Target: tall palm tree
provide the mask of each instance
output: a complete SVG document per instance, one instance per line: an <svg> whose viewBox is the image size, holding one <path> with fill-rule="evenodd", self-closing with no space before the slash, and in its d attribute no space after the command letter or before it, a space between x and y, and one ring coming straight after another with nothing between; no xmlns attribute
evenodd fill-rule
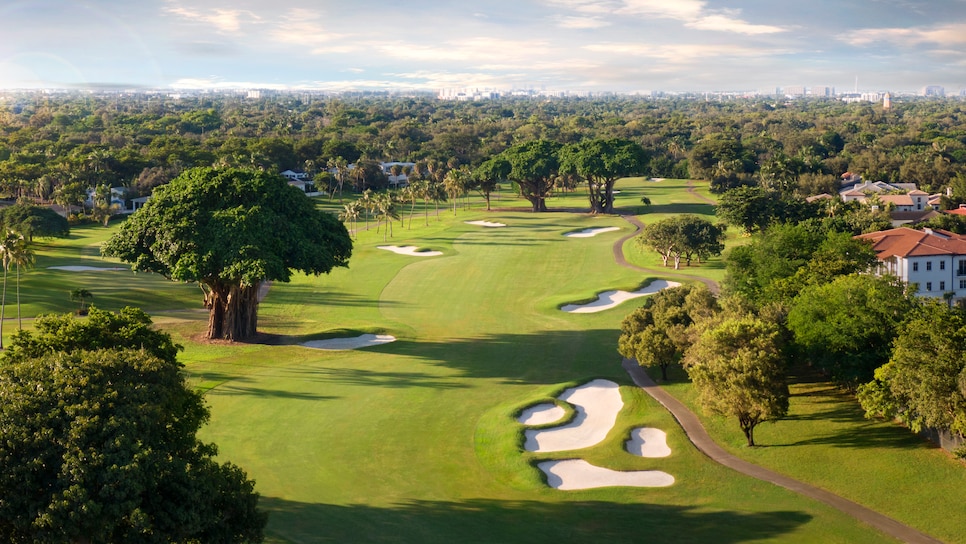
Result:
<svg viewBox="0 0 966 544"><path fill-rule="evenodd" d="M348 204L344 204L344 210L339 214L339 219L344 222L348 221L350 224L350 234L353 234L355 229L355 224L359 217L362 209L359 201L354 201Z"/></svg>
<svg viewBox="0 0 966 544"><path fill-rule="evenodd" d="M444 184L447 195L453 200L453 205L454 217L457 212L457 201L466 193L466 188L469 182L469 171L466 167L461 167L448 171L444 179Z"/></svg>
<svg viewBox="0 0 966 544"><path fill-rule="evenodd" d="M3 268L3 280L2 295L0 295L0 349L3 349L2 328L4 319L7 276L10 264L11 248L13 244L12 231L8 231L6 236L0 240L0 264Z"/></svg>
<svg viewBox="0 0 966 544"><path fill-rule="evenodd" d="M360 202L362 207L365 212L364 218L365 220L365 230L368 230L368 222L370 213L374 208L374 199L373 192L371 189L367 189L362 192L360 199L356 202Z"/></svg>
<svg viewBox="0 0 966 544"><path fill-rule="evenodd" d="M386 221L386 228L384 232L384 241L387 241L392 232L392 219L399 219L399 214L396 208L395 201L391 194L387 193L380 193L375 199L375 203L378 214L377 218L381 222Z"/></svg>
<svg viewBox="0 0 966 544"><path fill-rule="evenodd" d="M10 231L4 245L8 246L6 252L9 257L9 263L16 266L17 275L16 279L17 283L17 306L18 330L22 330L22 322L20 296L20 282L21 268L30 268L34 263L35 256L31 243L21 234Z"/></svg>

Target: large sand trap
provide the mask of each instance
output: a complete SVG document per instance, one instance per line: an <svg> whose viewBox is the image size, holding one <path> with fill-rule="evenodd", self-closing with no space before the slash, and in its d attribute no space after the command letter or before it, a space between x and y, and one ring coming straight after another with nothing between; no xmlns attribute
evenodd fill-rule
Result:
<svg viewBox="0 0 966 544"><path fill-rule="evenodd" d="M506 227L507 225L503 223L492 222L486 221L466 221L467 224L492 228Z"/></svg>
<svg viewBox="0 0 966 544"><path fill-rule="evenodd" d="M443 255L443 253L439 251L419 251L416 246L378 246L378 249L388 250L398 254L413 256L425 257L438 256Z"/></svg>
<svg viewBox="0 0 966 544"><path fill-rule="evenodd" d="M549 486L561 490L577 490L607 487L665 487L674 484L674 477L662 471L615 471L595 466L579 459L546 461L542 462L536 466L546 474Z"/></svg>
<svg viewBox="0 0 966 544"><path fill-rule="evenodd" d="M581 231L567 233L563 235L566 237L577 238L586 238L593 237L597 235L602 233L615 231L620 230L620 227L603 227L599 228L595 228L585 229Z"/></svg>
<svg viewBox="0 0 966 544"><path fill-rule="evenodd" d="M533 406L524 410L517 419L518 422L525 425L544 425L558 421L565 416L566 411L561 407L551 403L541 403Z"/></svg>
<svg viewBox="0 0 966 544"><path fill-rule="evenodd" d="M572 421L563 426L546 429L525 431L525 450L533 452L553 452L580 449L593 446L602 442L615 423L617 416L623 405L618 384L608 380L597 379L579 387L568 389L557 398L574 406L575 416Z"/></svg>
<svg viewBox="0 0 966 544"><path fill-rule="evenodd" d="M663 289L680 286L680 283L671 281L661 280L655 280L645 287L635 292L619 291L608 291L598 295L598 300L587 304L579 305L569 304L562 307L562 310L569 313L594 313L613 308L626 301L636 298L653 294Z"/></svg>
<svg viewBox="0 0 966 544"><path fill-rule="evenodd" d="M47 269L75 272L81 272L120 271L130 271L130 269L125 267L104 267L82 266L51 266Z"/></svg>
<svg viewBox="0 0 966 544"><path fill-rule="evenodd" d="M336 338L324 340L318 340L306 342L301 345L312 348L327 350L350 350L388 343L396 341L396 338L390 335L381 335L365 334L358 337L350 338Z"/></svg>
<svg viewBox="0 0 966 544"><path fill-rule="evenodd" d="M671 454L671 449L667 446L666 439L666 433L661 430L653 428L639 428L632 431L630 438L625 444L625 449L632 454L647 458L657 458L666 457Z"/></svg>

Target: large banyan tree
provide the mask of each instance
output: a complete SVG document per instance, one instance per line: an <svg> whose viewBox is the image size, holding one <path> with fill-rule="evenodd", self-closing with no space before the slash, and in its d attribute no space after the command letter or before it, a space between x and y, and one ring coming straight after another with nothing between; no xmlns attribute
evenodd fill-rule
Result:
<svg viewBox="0 0 966 544"><path fill-rule="evenodd" d="M132 263L135 271L155 272L172 280L199 283L205 293L205 304L209 311L207 338L212 339L243 340L256 335L259 286L266 282L288 282L293 270L316 275L330 272L334 267L347 265L353 247L346 227L335 217L317 209L314 202L279 176L255 170L223 168L195 168L187 171L167 185L157 188L148 202L127 220L102 249L103 254Z"/></svg>

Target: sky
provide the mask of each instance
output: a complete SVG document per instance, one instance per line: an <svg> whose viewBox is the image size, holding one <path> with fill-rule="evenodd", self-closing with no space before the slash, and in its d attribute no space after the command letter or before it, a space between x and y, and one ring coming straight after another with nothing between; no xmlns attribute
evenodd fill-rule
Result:
<svg viewBox="0 0 966 544"><path fill-rule="evenodd" d="M836 91L915 91L926 85L943 85L949 95L966 88L966 0L720 0L0 0L0 88L121 88L204 89L233 88L352 90L526 89L629 92L664 91L763 91L792 86L835 87Z"/></svg>

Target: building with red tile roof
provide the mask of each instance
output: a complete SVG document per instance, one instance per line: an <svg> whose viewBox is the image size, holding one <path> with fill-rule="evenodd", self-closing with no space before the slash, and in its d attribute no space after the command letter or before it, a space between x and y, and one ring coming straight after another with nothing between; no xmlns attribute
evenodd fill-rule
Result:
<svg viewBox="0 0 966 544"><path fill-rule="evenodd" d="M951 296L953 300L966 299L966 237L947 231L935 229L918 230L902 227L893 229L861 235L856 238L867 240L871 243L880 262L880 272L895 275L908 284L917 284L917 295L936 297Z"/></svg>

